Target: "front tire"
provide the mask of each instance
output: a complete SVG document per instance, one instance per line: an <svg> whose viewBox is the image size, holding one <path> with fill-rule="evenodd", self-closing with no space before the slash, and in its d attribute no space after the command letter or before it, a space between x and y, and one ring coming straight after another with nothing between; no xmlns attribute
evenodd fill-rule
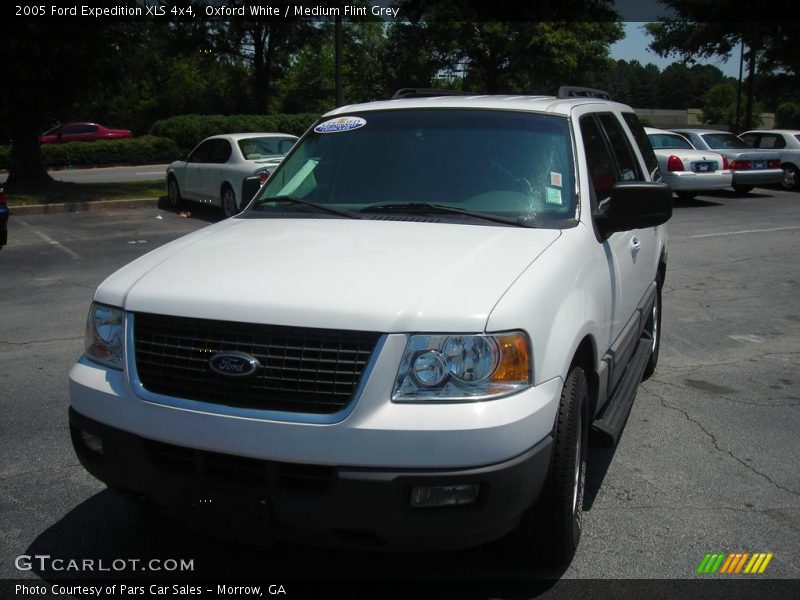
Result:
<svg viewBox="0 0 800 600"><path fill-rule="evenodd" d="M788 190L800 190L800 179L797 167L793 165L788 164L783 166L783 176L781 183L782 188Z"/></svg>
<svg viewBox="0 0 800 600"><path fill-rule="evenodd" d="M659 279L657 282L657 289L652 310L645 328L645 334L651 337L652 342L650 356L643 375L643 380L650 378L654 373L658 363L660 349L661 333L661 325L662 285Z"/></svg>
<svg viewBox="0 0 800 600"><path fill-rule="evenodd" d="M585 371L579 366L573 366L562 389L550 465L544 489L538 501L528 511L513 538L515 552L526 554L544 562L568 563L574 555L581 537L585 491L589 422L588 403L589 393Z"/></svg>
<svg viewBox="0 0 800 600"><path fill-rule="evenodd" d="M170 207L175 210L181 209L183 205L183 201L178 183L174 176L170 176L167 181L167 194Z"/></svg>

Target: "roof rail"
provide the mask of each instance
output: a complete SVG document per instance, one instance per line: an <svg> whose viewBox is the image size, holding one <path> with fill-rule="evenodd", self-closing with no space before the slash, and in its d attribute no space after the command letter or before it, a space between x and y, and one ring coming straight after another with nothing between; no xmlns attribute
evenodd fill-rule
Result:
<svg viewBox="0 0 800 600"><path fill-rule="evenodd" d="M580 97L604 99L605 100L613 100L608 92L601 90L586 87L574 86L562 86L558 89L557 98L575 98Z"/></svg>
<svg viewBox="0 0 800 600"><path fill-rule="evenodd" d="M446 89L424 88L400 88L395 92L391 98L393 100L397 99L416 98L428 97L451 96L461 95L461 92Z"/></svg>

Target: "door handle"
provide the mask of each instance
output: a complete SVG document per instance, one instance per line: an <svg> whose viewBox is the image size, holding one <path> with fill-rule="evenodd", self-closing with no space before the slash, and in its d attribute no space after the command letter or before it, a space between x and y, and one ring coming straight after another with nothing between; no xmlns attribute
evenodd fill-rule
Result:
<svg viewBox="0 0 800 600"><path fill-rule="evenodd" d="M639 251L641 247L641 243L637 236L635 236L631 238L629 245L631 251L633 252L637 252Z"/></svg>

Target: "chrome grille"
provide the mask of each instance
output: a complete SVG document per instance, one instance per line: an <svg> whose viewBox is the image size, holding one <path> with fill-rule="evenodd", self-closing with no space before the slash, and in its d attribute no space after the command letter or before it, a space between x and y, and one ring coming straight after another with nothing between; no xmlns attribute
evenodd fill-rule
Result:
<svg viewBox="0 0 800 600"><path fill-rule="evenodd" d="M135 313L133 329L136 367L141 384L150 392L175 397L240 407L301 413L330 414L340 411L350 403L379 337L378 333L279 326ZM263 365L248 377L232 377L213 372L209 366L209 359L218 352L235 352L250 354Z"/></svg>

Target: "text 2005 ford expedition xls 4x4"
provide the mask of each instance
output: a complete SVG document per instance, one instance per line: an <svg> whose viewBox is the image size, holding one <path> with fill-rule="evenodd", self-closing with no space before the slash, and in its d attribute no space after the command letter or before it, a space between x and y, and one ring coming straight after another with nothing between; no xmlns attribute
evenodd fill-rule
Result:
<svg viewBox="0 0 800 600"><path fill-rule="evenodd" d="M414 548L460 547L485 543L517 529L522 538L544 532L554 541L549 550L565 559L573 554L580 535L589 428L619 437L640 381L655 369L660 339L660 294L667 263L665 227L673 202L642 128L631 108L571 87L557 97L489 96L426 96L409 91L406 98L342 107L327 114L306 133L242 213L167 244L117 271L98 287L88 318L85 353L70 372L72 442L84 467L114 490L155 508L260 539L309 539L324 543Z"/></svg>

